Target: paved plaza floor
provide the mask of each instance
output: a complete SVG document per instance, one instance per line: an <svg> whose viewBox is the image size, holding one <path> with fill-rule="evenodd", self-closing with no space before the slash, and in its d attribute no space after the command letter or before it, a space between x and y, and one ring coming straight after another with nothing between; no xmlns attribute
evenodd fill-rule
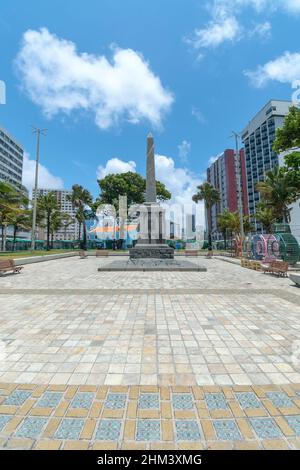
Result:
<svg viewBox="0 0 300 470"><path fill-rule="evenodd" d="M97 268L112 259L89 259L69 258L26 265L21 275L4 275L0 280L0 447L53 448L92 447L123 448L136 446L146 448L213 448L217 446L227 448L266 448L274 446L293 448L299 447L300 427L300 290L289 280L248 270L221 260L192 259L207 268L208 272L98 272Z"/></svg>

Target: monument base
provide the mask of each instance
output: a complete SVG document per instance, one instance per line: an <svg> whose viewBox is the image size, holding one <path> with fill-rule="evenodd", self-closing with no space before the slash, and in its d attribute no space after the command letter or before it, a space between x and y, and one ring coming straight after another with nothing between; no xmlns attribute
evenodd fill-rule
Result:
<svg viewBox="0 0 300 470"><path fill-rule="evenodd" d="M153 245L149 244L137 244L134 248L130 249L129 252L130 259L148 259L150 258L155 259L174 259L174 249L170 247L166 244L157 244Z"/></svg>
<svg viewBox="0 0 300 470"><path fill-rule="evenodd" d="M182 272L206 272L207 268L201 265L196 264L186 260L172 259L154 259L149 258L145 259L116 260L106 264L98 268L99 272L121 272L127 271L132 272L136 271L143 272L171 272L175 271Z"/></svg>

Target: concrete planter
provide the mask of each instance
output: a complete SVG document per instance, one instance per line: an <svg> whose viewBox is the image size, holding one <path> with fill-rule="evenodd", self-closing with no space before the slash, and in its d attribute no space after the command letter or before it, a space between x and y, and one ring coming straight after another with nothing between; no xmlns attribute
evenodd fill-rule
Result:
<svg viewBox="0 0 300 470"><path fill-rule="evenodd" d="M56 260L58 259L71 257L78 256L77 252L72 252L70 253L56 254L50 255L36 256L32 257L20 258L15 259L15 263L17 266L21 265L25 265L29 264L42 262L47 261Z"/></svg>

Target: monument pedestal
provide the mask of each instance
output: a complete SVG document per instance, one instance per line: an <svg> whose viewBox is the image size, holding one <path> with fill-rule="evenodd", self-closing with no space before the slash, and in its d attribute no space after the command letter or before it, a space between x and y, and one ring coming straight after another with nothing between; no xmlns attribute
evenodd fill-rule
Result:
<svg viewBox="0 0 300 470"><path fill-rule="evenodd" d="M149 258L160 259L174 259L174 249L170 247L166 244L156 244L154 245L144 244L140 243L142 244L137 244L135 248L130 249L129 252L130 259L145 259Z"/></svg>

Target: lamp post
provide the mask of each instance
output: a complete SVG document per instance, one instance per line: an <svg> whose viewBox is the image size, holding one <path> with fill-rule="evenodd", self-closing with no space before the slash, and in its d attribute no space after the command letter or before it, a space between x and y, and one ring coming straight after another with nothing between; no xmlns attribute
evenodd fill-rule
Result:
<svg viewBox="0 0 300 470"><path fill-rule="evenodd" d="M238 213L239 211L240 225L241 239L243 244L244 236L244 216L243 207L242 194L241 171L240 157L239 146L239 142L240 134L234 131L231 137L235 137L236 148L235 157L234 162L235 160L235 171L236 177L237 191Z"/></svg>
<svg viewBox="0 0 300 470"><path fill-rule="evenodd" d="M40 135L44 135L45 137L47 129L42 129L34 127L33 128L33 132L37 134L36 155L35 181L34 189L33 210L32 226L31 241L31 250L34 251L35 247L35 238L36 224L37 204L37 200L38 178L39 167L40 151Z"/></svg>

